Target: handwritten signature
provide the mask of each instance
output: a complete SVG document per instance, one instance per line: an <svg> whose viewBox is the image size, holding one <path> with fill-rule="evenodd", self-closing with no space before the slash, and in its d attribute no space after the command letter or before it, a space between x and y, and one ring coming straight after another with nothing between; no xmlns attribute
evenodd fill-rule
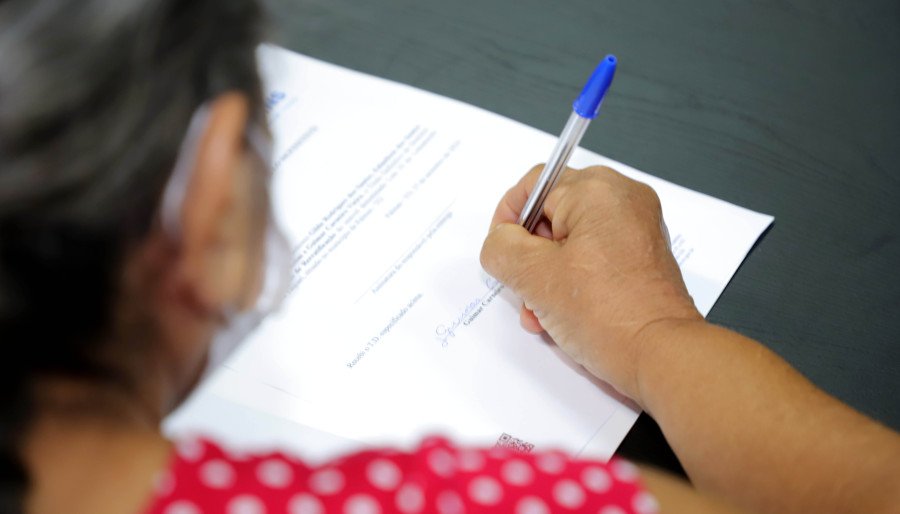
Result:
<svg viewBox="0 0 900 514"><path fill-rule="evenodd" d="M464 308L454 319L449 322L438 325L435 329L435 335L442 347L448 347L450 339L455 338L461 326L467 326L471 323L482 313L483 309L493 301L503 288L502 284L492 277L488 277L484 280L484 284L487 290L484 294L469 301Z"/></svg>

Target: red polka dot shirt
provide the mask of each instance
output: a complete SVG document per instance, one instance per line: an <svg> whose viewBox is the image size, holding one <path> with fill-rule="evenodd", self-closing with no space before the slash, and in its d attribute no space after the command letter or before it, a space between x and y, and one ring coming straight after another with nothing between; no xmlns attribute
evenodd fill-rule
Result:
<svg viewBox="0 0 900 514"><path fill-rule="evenodd" d="M408 453L385 450L362 451L314 467L290 455L275 453L248 456L227 452L209 441L197 440L185 441L177 445L168 468L158 476L146 514L190 514L213 513L236 514L319 514L438 513L443 514L501 512L521 514L544 514L560 512L582 512L596 514L649 514L658 512L657 502L640 485L637 468L625 461L615 460L608 464L571 458L560 452L524 454L501 448L483 449L457 448L442 438L424 440L417 450Z"/></svg>

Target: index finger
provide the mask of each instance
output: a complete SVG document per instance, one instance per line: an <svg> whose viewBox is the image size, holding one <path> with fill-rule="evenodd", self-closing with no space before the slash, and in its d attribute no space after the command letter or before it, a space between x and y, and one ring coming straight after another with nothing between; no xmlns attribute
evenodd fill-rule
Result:
<svg viewBox="0 0 900 514"><path fill-rule="evenodd" d="M528 172L511 188L507 191L500 201L494 213L490 226L493 228L502 223L516 223L528 198L536 183L545 164L540 164L535 166Z"/></svg>

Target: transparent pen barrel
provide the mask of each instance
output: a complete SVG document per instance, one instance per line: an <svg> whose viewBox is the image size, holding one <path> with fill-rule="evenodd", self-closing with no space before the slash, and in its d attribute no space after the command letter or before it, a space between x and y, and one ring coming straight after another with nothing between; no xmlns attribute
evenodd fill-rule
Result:
<svg viewBox="0 0 900 514"><path fill-rule="evenodd" d="M520 215L518 223L532 233L542 216L544 203L548 195L558 181L568 162L571 155L578 146L591 120L580 116L574 111L569 118L559 138L558 142L546 164Z"/></svg>

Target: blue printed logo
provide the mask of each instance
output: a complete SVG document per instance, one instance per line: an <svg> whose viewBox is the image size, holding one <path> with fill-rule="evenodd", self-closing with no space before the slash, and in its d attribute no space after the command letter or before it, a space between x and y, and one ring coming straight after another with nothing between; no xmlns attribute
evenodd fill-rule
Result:
<svg viewBox="0 0 900 514"><path fill-rule="evenodd" d="M276 90L272 90L267 96L264 103L265 107L267 113L271 113L287 96L284 91Z"/></svg>

